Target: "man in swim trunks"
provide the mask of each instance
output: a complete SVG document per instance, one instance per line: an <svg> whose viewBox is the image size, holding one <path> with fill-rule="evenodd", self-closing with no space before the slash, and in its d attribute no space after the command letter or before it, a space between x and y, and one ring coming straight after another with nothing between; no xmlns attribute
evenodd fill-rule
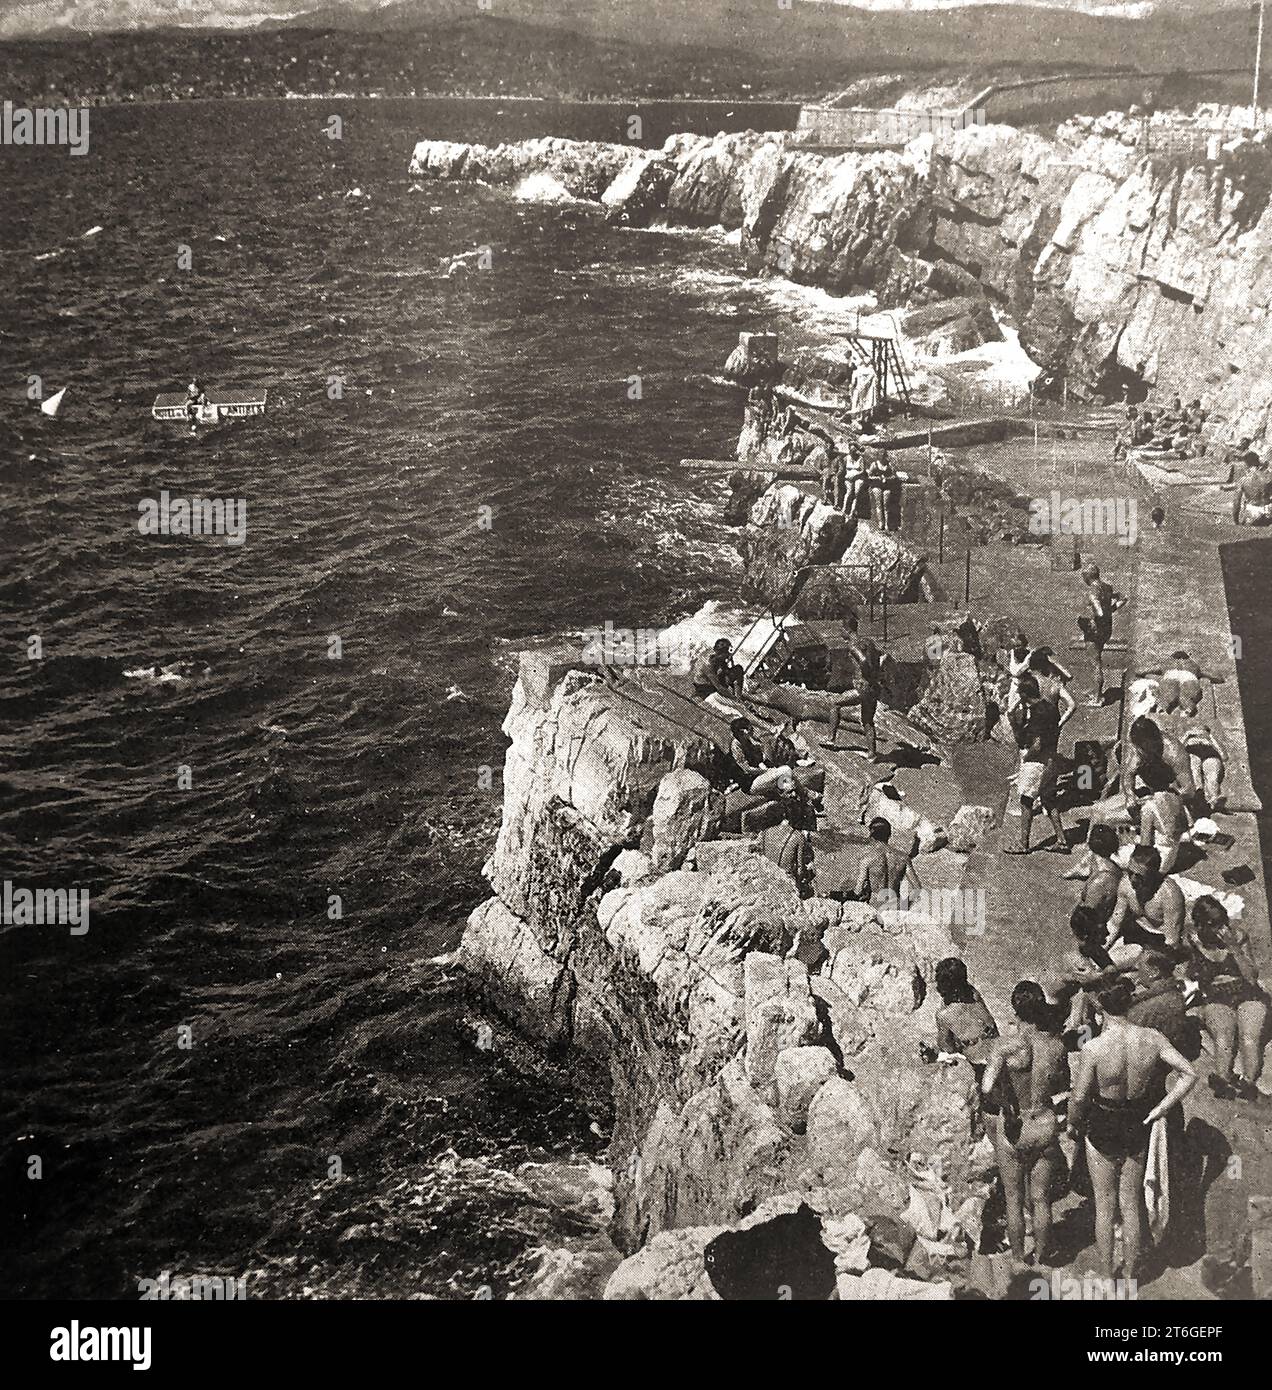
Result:
<svg viewBox="0 0 1272 1390"><path fill-rule="evenodd" d="M1114 615L1126 602L1102 577L1098 565L1088 563L1081 569L1081 576L1087 587L1087 608L1078 616L1078 625L1092 654L1094 681L1094 692L1088 704L1093 707L1102 707L1104 687L1103 651L1113 636Z"/></svg>
<svg viewBox="0 0 1272 1390"><path fill-rule="evenodd" d="M1095 1203L1096 1245L1104 1278L1114 1278L1114 1231L1120 1216L1124 1245L1123 1274L1128 1279L1138 1279L1145 1230L1144 1179L1152 1123L1183 1101L1198 1079L1189 1061L1159 1032L1130 1023L1126 1016L1133 1002L1133 986L1123 979L1107 986L1096 995L1096 1005L1104 1023L1101 1033L1081 1049L1069 1108L1069 1128L1073 1138L1084 1138ZM1174 1073L1174 1082L1163 1095L1163 1073Z"/></svg>
<svg viewBox="0 0 1272 1390"><path fill-rule="evenodd" d="M766 705L779 711L799 723L809 721L826 723L829 727L829 746L833 745L844 710L861 704L861 695L856 689L843 692L814 690L798 685L775 682L756 682L749 697L755 703Z"/></svg>
<svg viewBox="0 0 1272 1390"><path fill-rule="evenodd" d="M1041 807L1050 820L1055 834L1054 842L1046 847L1049 852L1067 854L1069 849L1058 807L1056 773L1057 750L1060 728L1059 711L1054 703L1043 699L1038 683L1031 674L1025 674L1018 682L1020 701L1008 717L1021 754L1017 787L1021 810L1021 838L1018 846L1004 845L1004 853L1025 854L1030 851L1031 829L1036 807Z"/></svg>
<svg viewBox="0 0 1272 1390"><path fill-rule="evenodd" d="M981 1082L982 1096L999 1095L1001 1113L986 1116L1005 1195L1007 1235L1012 1255L1019 1261L1025 1260L1025 1201L1028 1196L1032 1210L1036 1263L1051 1264L1052 1190L1064 1163L1058 1140L1064 1126L1062 1112L1071 1086L1067 1048L1056 1028L1056 1010L1049 1004L1040 984L1022 980L1012 992L1011 1005L1019 1024L1018 1032L993 1042Z"/></svg>
<svg viewBox="0 0 1272 1390"><path fill-rule="evenodd" d="M196 432L201 409L209 403L206 393L200 384L195 380L188 385L185 406L185 413L190 425L191 434Z"/></svg>
<svg viewBox="0 0 1272 1390"><path fill-rule="evenodd" d="M844 621L842 629L853 666L853 686L860 698L858 712L867 741L867 752L873 762L877 757L877 735L875 720L881 689L882 655L871 639L860 637L858 620L854 615ZM837 747L838 721L836 717L827 742L822 746Z"/></svg>
<svg viewBox="0 0 1272 1390"><path fill-rule="evenodd" d="M904 907L908 901L910 886L917 890L921 885L911 859L890 844L892 826L884 817L876 817L870 821L868 829L869 840L858 870L853 896L856 900L882 907Z"/></svg>
<svg viewBox="0 0 1272 1390"><path fill-rule="evenodd" d="M1272 474L1263 460L1251 450L1243 457L1244 469L1237 481L1232 508L1232 519L1235 524L1256 526L1267 525L1272 519Z"/></svg>
<svg viewBox="0 0 1272 1390"><path fill-rule="evenodd" d="M741 699L743 692L743 671L732 659L732 645L728 639L722 638L715 642L710 653L703 653L694 661L691 672L694 694L704 699L713 695L723 696L727 699Z"/></svg>
<svg viewBox="0 0 1272 1390"><path fill-rule="evenodd" d="M1106 948L1110 950L1121 940L1173 957L1178 955L1184 926L1185 902L1180 886L1161 872L1161 862L1157 848L1140 844L1131 852L1110 919Z"/></svg>

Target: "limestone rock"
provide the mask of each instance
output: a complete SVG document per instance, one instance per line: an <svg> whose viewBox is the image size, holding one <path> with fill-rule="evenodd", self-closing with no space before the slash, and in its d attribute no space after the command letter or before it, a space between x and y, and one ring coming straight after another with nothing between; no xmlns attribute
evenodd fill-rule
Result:
<svg viewBox="0 0 1272 1390"><path fill-rule="evenodd" d="M604 1292L606 1301L672 1300L720 1300L707 1273L704 1261L704 1250L708 1244L728 1228L721 1226L693 1226L659 1232L639 1251L622 1262L610 1277Z"/></svg>
<svg viewBox="0 0 1272 1390"><path fill-rule="evenodd" d="M660 780L651 816L653 838L652 869L658 874L680 867L689 849L701 840L710 839L719 829L720 809L705 778L689 769L678 769L667 774Z"/></svg>
<svg viewBox="0 0 1272 1390"><path fill-rule="evenodd" d="M810 1181L819 1185L839 1187L850 1185L854 1181L856 1161L861 1151L879 1144L878 1132L872 1113L861 1093L854 1083L837 1076L827 1080L815 1094L809 1106L807 1124L808 1161Z"/></svg>
<svg viewBox="0 0 1272 1390"><path fill-rule="evenodd" d="M970 853L981 846L995 828L997 817L993 808L981 805L963 804L951 820L947 833L948 848L960 853Z"/></svg>
<svg viewBox="0 0 1272 1390"><path fill-rule="evenodd" d="M783 1050L817 1042L820 1037L820 1028L810 989L807 970L801 963L754 951L746 957L744 965L746 1029L746 1072L751 1084L757 1088L767 1086L773 1081L778 1054Z"/></svg>
<svg viewBox="0 0 1272 1390"><path fill-rule="evenodd" d="M825 1047L805 1046L785 1049L778 1053L774 1067L774 1077L777 1099L776 1110L782 1121L798 1134L805 1130L810 1102L824 1082L837 1073L835 1059Z"/></svg>

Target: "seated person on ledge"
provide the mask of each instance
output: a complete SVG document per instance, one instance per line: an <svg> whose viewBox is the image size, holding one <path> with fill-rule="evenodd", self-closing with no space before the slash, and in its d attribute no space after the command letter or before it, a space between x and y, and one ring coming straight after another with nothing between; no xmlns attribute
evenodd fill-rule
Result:
<svg viewBox="0 0 1272 1390"><path fill-rule="evenodd" d="M1184 926L1185 904L1182 891L1174 881L1162 873L1160 857L1156 848L1140 844L1131 852L1108 925L1106 948L1112 954L1120 944L1127 943L1155 950L1171 958L1178 958Z"/></svg>
<svg viewBox="0 0 1272 1390"><path fill-rule="evenodd" d="M716 641L710 653L702 653L693 663L691 677L694 693L704 699L713 695L719 695L729 699L741 699L743 695L743 670L732 661L732 644L727 638L721 638Z"/></svg>

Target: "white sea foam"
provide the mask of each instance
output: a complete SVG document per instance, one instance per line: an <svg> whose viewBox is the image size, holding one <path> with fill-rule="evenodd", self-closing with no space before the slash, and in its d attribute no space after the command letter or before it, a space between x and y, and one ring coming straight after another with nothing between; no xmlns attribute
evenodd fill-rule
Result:
<svg viewBox="0 0 1272 1390"><path fill-rule="evenodd" d="M545 172L537 172L525 176L512 191L512 197L521 202L569 204L587 201L574 197L560 180Z"/></svg>

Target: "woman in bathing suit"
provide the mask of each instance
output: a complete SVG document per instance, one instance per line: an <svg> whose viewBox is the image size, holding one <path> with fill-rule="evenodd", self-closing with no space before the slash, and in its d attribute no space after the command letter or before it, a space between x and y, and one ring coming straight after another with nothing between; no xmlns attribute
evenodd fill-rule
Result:
<svg viewBox="0 0 1272 1390"><path fill-rule="evenodd" d="M1215 1068L1207 1082L1220 1099L1236 1098L1257 1103L1263 1100L1257 1086L1262 1063L1261 1046L1270 1000L1259 984L1256 967L1250 953L1248 936L1231 925L1225 908L1211 895L1200 896L1192 905L1192 924L1184 939L1191 956L1190 974L1199 984L1203 1022L1215 1045ZM1234 1055L1239 1048L1244 1078L1236 1077L1233 1070Z"/></svg>
<svg viewBox="0 0 1272 1390"><path fill-rule="evenodd" d="M979 1086L992 1044L1000 1036L997 1025L978 992L969 982L965 963L959 958L947 958L937 964L934 974L935 984L944 1004L936 1013L937 1035L937 1050L924 1053L928 1060L935 1060L937 1053L962 1054L971 1064ZM997 1110L997 1097L986 1097L982 1102L983 1112L990 1113Z"/></svg>
<svg viewBox="0 0 1272 1390"><path fill-rule="evenodd" d="M980 1087L986 1097L997 1089L1001 1097L1001 1113L991 1114L986 1124L992 1135L1006 1201L1006 1223L1011 1253L1018 1260L1024 1261L1024 1207L1027 1196L1032 1206L1036 1262L1048 1263L1052 1217L1051 1193L1064 1162L1058 1141L1063 1125L1062 1112L1070 1087L1067 1047L1055 1030L1056 1014L1038 983L1022 980L1012 992L1012 1008L1019 1022L1019 1032L993 1043Z"/></svg>

